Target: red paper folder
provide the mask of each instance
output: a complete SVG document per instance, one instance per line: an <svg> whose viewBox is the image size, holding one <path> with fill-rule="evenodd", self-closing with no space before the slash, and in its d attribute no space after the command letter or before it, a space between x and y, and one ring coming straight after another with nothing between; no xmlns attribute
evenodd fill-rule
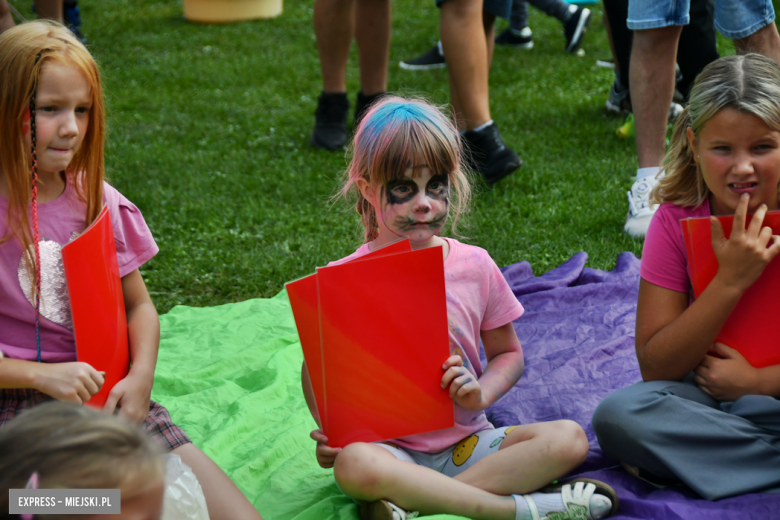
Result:
<svg viewBox="0 0 780 520"><path fill-rule="evenodd" d="M449 339L442 249L435 247L317 269L317 278L324 374L324 397L330 446L341 447L353 442L372 442L448 428L454 426L454 407L446 389L441 388L442 364L449 355Z"/></svg>
<svg viewBox="0 0 780 520"><path fill-rule="evenodd" d="M324 414L322 351L320 343L320 332L316 273L300 279L285 284L293 312L312 387L314 392L322 430L327 435L326 415ZM395 253L412 251L409 239L404 239L357 258L351 261L368 259Z"/></svg>
<svg viewBox="0 0 780 520"><path fill-rule="evenodd" d="M780 339L774 321L778 306L778 295L780 295L780 258L776 257L765 269L761 276L746 290L715 340L739 351L751 365L757 368L780 364ZM709 218L692 218L681 220L688 256L694 295L698 298L718 272L718 262L712 247L711 224ZM780 211L773 211L766 214L762 225L771 227L774 234L780 234ZM718 217L723 227L725 236L729 239L733 226L734 216ZM750 223L753 215L748 215L746 225Z"/></svg>
<svg viewBox="0 0 780 520"><path fill-rule="evenodd" d="M130 361L127 322L113 229L108 208L104 207L97 219L78 237L62 248L63 261L73 320L78 361L89 363L95 369L106 373L104 384L101 390L86 403L94 407L103 407L112 388L129 373Z"/></svg>

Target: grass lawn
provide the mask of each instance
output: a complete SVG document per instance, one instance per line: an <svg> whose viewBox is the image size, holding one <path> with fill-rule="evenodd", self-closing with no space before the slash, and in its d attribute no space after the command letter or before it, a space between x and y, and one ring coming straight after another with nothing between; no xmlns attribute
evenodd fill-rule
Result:
<svg viewBox="0 0 780 520"><path fill-rule="evenodd" d="M210 306L277 294L285 282L312 272L315 267L349 254L360 244L361 232L356 214L345 203L330 203L345 165L344 153L313 150L307 143L321 86L319 65L312 25L312 1L286 0L283 15L276 19L219 26L196 25L183 20L180 0L80 0L85 35L103 71L108 109L107 173L112 184L140 207L162 251L141 270L161 314L175 305ZM468 242L486 248L500 266L527 259L539 275L581 251L588 251L591 267L610 269L620 251L641 252L641 242L627 238L622 231L627 205L626 193L636 167L634 143L614 136L622 121L605 115L604 108L614 72L596 67L596 59L610 57L600 4L596 6L581 58L564 53L560 23L532 9L530 21L536 46L531 50L496 48L491 75L491 110L506 142L520 153L525 166L491 190L479 183L467 226L459 229ZM388 90L425 96L442 105L448 102L447 71L412 72L399 69L398 62L428 49L438 39L438 11L431 1L395 0ZM347 75L352 105L359 86L355 48ZM10 0L16 8L31 17L29 0ZM720 40L721 55L734 53L730 42Z"/></svg>

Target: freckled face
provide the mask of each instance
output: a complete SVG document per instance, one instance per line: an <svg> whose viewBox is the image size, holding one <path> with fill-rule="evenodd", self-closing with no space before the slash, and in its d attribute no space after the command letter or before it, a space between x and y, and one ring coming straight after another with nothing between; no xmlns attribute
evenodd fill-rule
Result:
<svg viewBox="0 0 780 520"><path fill-rule="evenodd" d="M387 230L396 236L407 237L413 242L420 243L429 241L442 230L447 220L449 208L449 180L447 175L433 175L428 168L423 168L417 177L413 178L413 170L409 167L404 173L404 177L389 183L381 188L379 195L379 206L377 210L379 219Z"/></svg>

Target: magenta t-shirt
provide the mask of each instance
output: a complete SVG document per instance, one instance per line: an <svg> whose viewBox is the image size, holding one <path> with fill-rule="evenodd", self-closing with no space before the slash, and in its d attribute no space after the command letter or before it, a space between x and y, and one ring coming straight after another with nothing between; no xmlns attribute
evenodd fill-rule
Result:
<svg viewBox="0 0 780 520"><path fill-rule="evenodd" d="M687 218L709 217L711 215L709 203L706 202L696 207L685 207L667 203L660 205L652 219L645 239L640 270L641 278L655 285L672 290L692 294L692 286L685 244L680 220Z"/></svg>
<svg viewBox="0 0 780 520"><path fill-rule="evenodd" d="M41 356L43 362L67 362L76 361L72 319L62 263L61 246L65 245L85 229L86 206L74 189L72 176L68 176L65 191L55 200L38 204L41 268ZM35 312L32 300L32 288L22 255L21 243L13 236L0 244L0 349L7 357L33 361L37 359L35 327ZM113 187L104 182L104 202L109 208L116 242L119 272L122 277L137 269L157 253L158 248L139 210ZM0 236L5 236L11 232L7 227L8 199L0 195Z"/></svg>
<svg viewBox="0 0 780 520"><path fill-rule="evenodd" d="M479 355L480 331L498 328L519 318L524 311L494 261L484 249L461 243L454 239L444 238L448 242L450 250L444 264L450 348L452 354L460 355L469 371L477 378L483 373ZM393 443L408 449L429 453L440 452L478 431L494 428L487 420L484 411L474 412L455 405L455 426L451 428L394 439ZM364 244L355 253L328 265L337 265L364 255L370 252L368 244Z"/></svg>

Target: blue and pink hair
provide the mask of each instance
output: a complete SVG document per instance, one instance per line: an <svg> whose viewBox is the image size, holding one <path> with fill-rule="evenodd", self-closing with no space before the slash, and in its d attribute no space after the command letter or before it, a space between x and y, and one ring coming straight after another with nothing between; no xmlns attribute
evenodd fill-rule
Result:
<svg viewBox="0 0 780 520"><path fill-rule="evenodd" d="M452 121L437 107L423 100L388 96L371 106L365 114L356 132L350 147L351 161L346 173L341 193L347 195L354 190L357 194L356 210L360 214L365 230L365 240L370 241L377 237L378 223L375 209L356 187L357 180L363 178L372 186L383 185L403 177L406 170L410 168L415 172L427 167L433 175L447 175L450 180L452 221L453 228L467 208L470 197L470 186L462 163L463 149L460 135Z"/></svg>

